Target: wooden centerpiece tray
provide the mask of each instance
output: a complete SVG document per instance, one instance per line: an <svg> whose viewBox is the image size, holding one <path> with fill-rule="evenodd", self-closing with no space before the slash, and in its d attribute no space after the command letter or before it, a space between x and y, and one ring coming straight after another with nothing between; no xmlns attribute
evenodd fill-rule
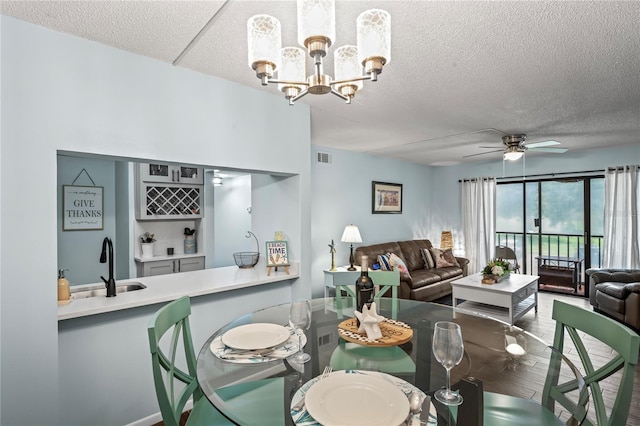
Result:
<svg viewBox="0 0 640 426"><path fill-rule="evenodd" d="M400 345L409 342L413 335L413 331L410 326L402 322L386 318L379 324L382 334L382 338L375 340L368 339L365 333L358 333L357 318L350 318L341 322L338 326L338 333L340 337L349 342L367 346L373 346L384 347Z"/></svg>

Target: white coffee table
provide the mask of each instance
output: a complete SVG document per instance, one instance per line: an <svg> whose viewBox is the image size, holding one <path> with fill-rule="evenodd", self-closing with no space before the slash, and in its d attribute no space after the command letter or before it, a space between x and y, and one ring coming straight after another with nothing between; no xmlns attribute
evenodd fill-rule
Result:
<svg viewBox="0 0 640 426"><path fill-rule="evenodd" d="M507 279L495 284L482 284L482 274L476 273L451 282L453 306L477 312L499 319L512 324L533 308L537 314L538 292L538 276L519 274L512 273Z"/></svg>

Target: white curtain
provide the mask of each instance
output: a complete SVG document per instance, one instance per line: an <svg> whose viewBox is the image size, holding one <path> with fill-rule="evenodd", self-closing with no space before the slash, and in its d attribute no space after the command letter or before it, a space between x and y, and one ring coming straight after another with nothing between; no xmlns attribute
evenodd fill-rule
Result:
<svg viewBox="0 0 640 426"><path fill-rule="evenodd" d="M638 177L639 165L610 168L605 172L605 202L604 233L603 267L608 268L621 268L640 269L639 230L639 218L638 214L640 197Z"/></svg>
<svg viewBox="0 0 640 426"><path fill-rule="evenodd" d="M469 260L469 274L479 272L492 258L495 248L495 203L496 183L494 178L476 178L462 181L461 201L465 255Z"/></svg>

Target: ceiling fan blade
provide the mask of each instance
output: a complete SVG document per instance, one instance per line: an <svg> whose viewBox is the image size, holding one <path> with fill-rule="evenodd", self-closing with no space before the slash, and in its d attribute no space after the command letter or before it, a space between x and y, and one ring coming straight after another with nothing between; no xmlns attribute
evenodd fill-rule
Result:
<svg viewBox="0 0 640 426"><path fill-rule="evenodd" d="M531 143L525 144L527 148L531 148L546 147L560 144L560 142L553 140L547 140L549 141L544 141Z"/></svg>
<svg viewBox="0 0 640 426"><path fill-rule="evenodd" d="M568 151L568 149L564 148L549 148L543 147L539 148L535 147L533 149L530 145L527 149L536 152L540 152L559 153L563 153Z"/></svg>
<svg viewBox="0 0 640 426"><path fill-rule="evenodd" d="M479 146L479 148L492 149L498 149L502 147L499 145L495 145L493 146Z"/></svg>
<svg viewBox="0 0 640 426"><path fill-rule="evenodd" d="M481 153L474 154L463 156L463 158L473 157L475 156L484 155L496 152L503 152L503 149L499 149L499 150L490 151Z"/></svg>

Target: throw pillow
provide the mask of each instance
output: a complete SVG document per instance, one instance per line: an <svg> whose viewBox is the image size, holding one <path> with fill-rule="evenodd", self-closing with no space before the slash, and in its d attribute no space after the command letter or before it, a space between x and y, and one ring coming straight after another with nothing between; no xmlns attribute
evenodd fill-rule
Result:
<svg viewBox="0 0 640 426"><path fill-rule="evenodd" d="M396 255L392 253L391 254L389 260L390 263L392 267L392 270L398 270L400 274L401 278L410 278L410 275L407 267L405 263L401 258Z"/></svg>
<svg viewBox="0 0 640 426"><path fill-rule="evenodd" d="M454 264L449 262L445 257L443 251L435 248L431 248L430 250L433 258L434 258L436 265L437 268L448 267L456 266Z"/></svg>
<svg viewBox="0 0 640 426"><path fill-rule="evenodd" d="M435 263L433 258L429 250L430 249L422 248L421 251L425 265L425 269L432 269L435 267Z"/></svg>
<svg viewBox="0 0 640 426"><path fill-rule="evenodd" d="M443 255L444 257L448 262L454 264L452 265L458 267L460 266L457 260L453 254L451 249L448 249L443 251Z"/></svg>
<svg viewBox="0 0 640 426"><path fill-rule="evenodd" d="M402 259L396 255L392 253L386 253L386 254L378 256L378 261L380 265L380 270L389 271L398 270L401 278L409 279L410 275L408 269L406 265Z"/></svg>
<svg viewBox="0 0 640 426"><path fill-rule="evenodd" d="M387 271L391 271L392 267L389 260L390 260L391 253L385 253L387 254L379 255L378 258L378 262L380 266L380 270Z"/></svg>

